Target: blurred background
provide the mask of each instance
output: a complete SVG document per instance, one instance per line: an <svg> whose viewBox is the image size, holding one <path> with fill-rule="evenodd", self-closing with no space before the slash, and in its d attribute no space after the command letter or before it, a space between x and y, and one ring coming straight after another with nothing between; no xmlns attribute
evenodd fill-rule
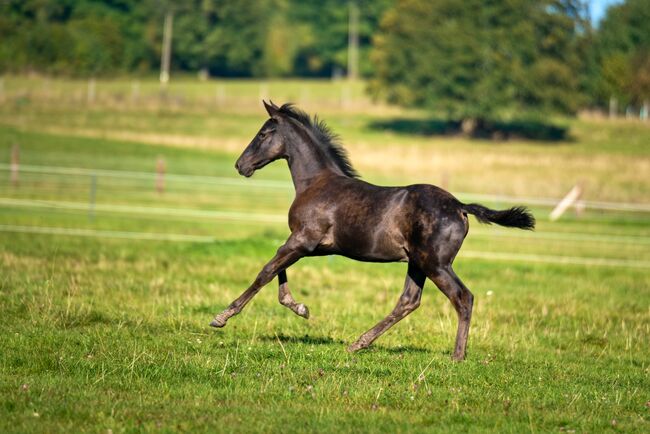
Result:
<svg viewBox="0 0 650 434"><path fill-rule="evenodd" d="M2 230L103 236L170 237L196 236L210 240L282 230L293 194L285 164L276 162L249 181L237 177L232 163L266 118L260 100L270 99L279 104L291 101L310 113L321 115L342 138L364 179L381 184L428 182L446 188L465 201L481 201L496 207L522 203L534 208L548 237L597 237L594 233L609 234L633 250L615 248L605 256L601 245L574 245L572 256L606 257L618 260L648 260L650 197L650 121L650 2L643 0L456 1L392 0L367 1L219 0L165 1L161 0L7 0L0 2L0 177ZM528 253L540 254L551 246L516 246ZM551 248L569 253L562 243Z"/></svg>

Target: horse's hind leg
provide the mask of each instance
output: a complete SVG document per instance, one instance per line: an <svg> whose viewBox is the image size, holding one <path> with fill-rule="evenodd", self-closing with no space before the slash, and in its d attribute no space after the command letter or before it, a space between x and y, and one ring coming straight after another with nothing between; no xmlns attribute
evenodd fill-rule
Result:
<svg viewBox="0 0 650 434"><path fill-rule="evenodd" d="M278 296L280 304L284 305L291 310L296 314L306 319L310 318L309 317L309 310L306 305L301 303L297 303L294 299L289 289L287 279L286 270L283 270L278 273L278 279L279 287Z"/></svg>
<svg viewBox="0 0 650 434"><path fill-rule="evenodd" d="M456 275L450 265L446 266L438 267L431 271L427 270L427 275L436 285L449 299L457 312L458 318L458 325L455 349L452 358L456 361L464 360L465 356L473 305L473 296L470 291Z"/></svg>
<svg viewBox="0 0 650 434"><path fill-rule="evenodd" d="M367 347L375 340L391 327L419 307L423 287L426 277L422 270L409 261L408 269L403 292L397 304L391 313L387 317L361 336L357 341L348 347L348 351L353 352Z"/></svg>

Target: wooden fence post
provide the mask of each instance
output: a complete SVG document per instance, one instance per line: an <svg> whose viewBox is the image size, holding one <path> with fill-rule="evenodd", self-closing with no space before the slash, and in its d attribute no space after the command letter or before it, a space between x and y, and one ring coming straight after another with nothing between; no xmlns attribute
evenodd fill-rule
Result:
<svg viewBox="0 0 650 434"><path fill-rule="evenodd" d="M95 101L96 89L96 83L94 78L90 78L88 82L87 93L87 101L90 105L91 104Z"/></svg>
<svg viewBox="0 0 650 434"><path fill-rule="evenodd" d="M618 99L613 96L611 96L609 102L609 118L612 119L616 117L617 116L618 108Z"/></svg>
<svg viewBox="0 0 650 434"><path fill-rule="evenodd" d="M156 189L159 194L161 194L164 192L165 184L164 179L166 167L165 161L162 156L159 156L156 163Z"/></svg>
<svg viewBox="0 0 650 434"><path fill-rule="evenodd" d="M133 81L131 84L131 101L134 105L138 102L140 93L140 86L139 81Z"/></svg>
<svg viewBox="0 0 650 434"><path fill-rule="evenodd" d="M221 107L225 105L225 89L223 84L218 84L216 88L215 100L218 107Z"/></svg>
<svg viewBox="0 0 650 434"><path fill-rule="evenodd" d="M265 83L260 83L259 88L259 98L258 102L262 100L267 100L269 94L268 83L264 82Z"/></svg>
<svg viewBox="0 0 650 434"><path fill-rule="evenodd" d="M341 88L341 97L340 101L341 107L346 108L350 107L351 95L352 91L351 86L349 82L345 82L347 83L342 83Z"/></svg>
<svg viewBox="0 0 650 434"><path fill-rule="evenodd" d="M305 85L301 87L300 98L300 103L303 107L308 105L310 93L309 88Z"/></svg>
<svg viewBox="0 0 650 434"><path fill-rule="evenodd" d="M559 219L570 206L576 204L576 209L578 213L582 213L585 207L584 202L578 203L583 193L583 189L580 184L576 184L567 194L556 206L552 211L550 215L550 220L555 221Z"/></svg>
<svg viewBox="0 0 650 434"><path fill-rule="evenodd" d="M13 187L17 187L19 180L19 144L14 144L12 148L11 156L10 175L11 183Z"/></svg>
<svg viewBox="0 0 650 434"><path fill-rule="evenodd" d="M450 177L449 172L445 170L443 170L441 177L441 183L440 187L445 190L448 191L449 191L449 187Z"/></svg>

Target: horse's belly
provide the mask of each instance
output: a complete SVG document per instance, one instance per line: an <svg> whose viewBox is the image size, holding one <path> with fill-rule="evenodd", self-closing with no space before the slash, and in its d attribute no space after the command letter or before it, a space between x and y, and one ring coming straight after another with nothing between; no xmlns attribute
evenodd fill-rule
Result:
<svg viewBox="0 0 650 434"><path fill-rule="evenodd" d="M346 233L346 236L339 236L335 237L331 245L322 246L333 253L342 255L357 260L375 262L403 262L408 261L405 247L404 238L398 233L392 233L385 231L370 231L366 230L360 230Z"/></svg>

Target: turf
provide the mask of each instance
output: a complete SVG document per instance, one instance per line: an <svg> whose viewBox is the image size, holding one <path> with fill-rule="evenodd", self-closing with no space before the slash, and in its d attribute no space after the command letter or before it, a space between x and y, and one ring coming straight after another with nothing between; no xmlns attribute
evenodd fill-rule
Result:
<svg viewBox="0 0 650 434"><path fill-rule="evenodd" d="M249 213L252 221L157 212L108 212L10 204L6 201L44 200L88 205L92 177L22 172L18 186L11 186L6 169L0 181L0 225L197 235L213 238L204 242L177 242L0 232L0 432L308 432L647 432L650 408L650 276L650 224L645 213L617 213L589 210L579 218L571 212L557 222L547 221L548 208L534 207L540 227L532 234L472 224L469 236L454 267L476 297L467 361L458 364L450 360L457 319L449 302L429 281L420 308L378 340L371 349L351 356L344 347L390 312L399 295L406 269L404 264L365 264L338 257L305 259L289 269L289 283L297 300L308 305L313 315L307 322L277 303L276 282L267 286L242 313L221 330L208 328L209 320L243 290L288 234L282 219L292 198L285 165L276 162L251 179L214 184L195 178L168 179L164 194L156 193L153 178L113 178L101 175L101 170L153 171L157 157L164 156L169 173L232 178L236 151L228 140L243 144L264 118L247 108L213 113L200 109L168 111L144 107L138 123L130 111L104 103L88 110L86 124L76 125L84 109L35 102L33 98L16 112L4 104L0 109L0 163L7 164L11 146L20 142L23 165L92 168L98 172L95 204ZM588 199L627 200L650 198L650 180L639 169L647 166L649 129L641 124L587 120L568 121L573 141L553 145L527 142L497 143L376 132L368 124L392 116L392 111L362 113L351 109L332 118L362 162L366 179L378 182L409 182L418 176L403 168L389 172L371 152L395 158L395 149L419 149L422 155L443 155L447 163L478 165L472 158L483 158L489 168L465 181L451 181L452 190L530 195L542 193L538 166L595 167L583 176L599 181ZM629 265L587 265L534 262L520 255L548 258L609 258ZM575 182L576 174L558 170L548 197ZM130 139L113 136L105 115L133 134ZM257 97L257 84L248 84L241 92ZM163 145L145 134L176 138ZM498 188L516 171L518 184ZM423 173L423 179L435 183L437 174ZM208 132L216 141L201 142ZM638 169L619 174L621 166ZM177 139L181 136L197 139L197 143ZM269 222L258 216L279 216ZM515 259L497 259L505 252Z"/></svg>

